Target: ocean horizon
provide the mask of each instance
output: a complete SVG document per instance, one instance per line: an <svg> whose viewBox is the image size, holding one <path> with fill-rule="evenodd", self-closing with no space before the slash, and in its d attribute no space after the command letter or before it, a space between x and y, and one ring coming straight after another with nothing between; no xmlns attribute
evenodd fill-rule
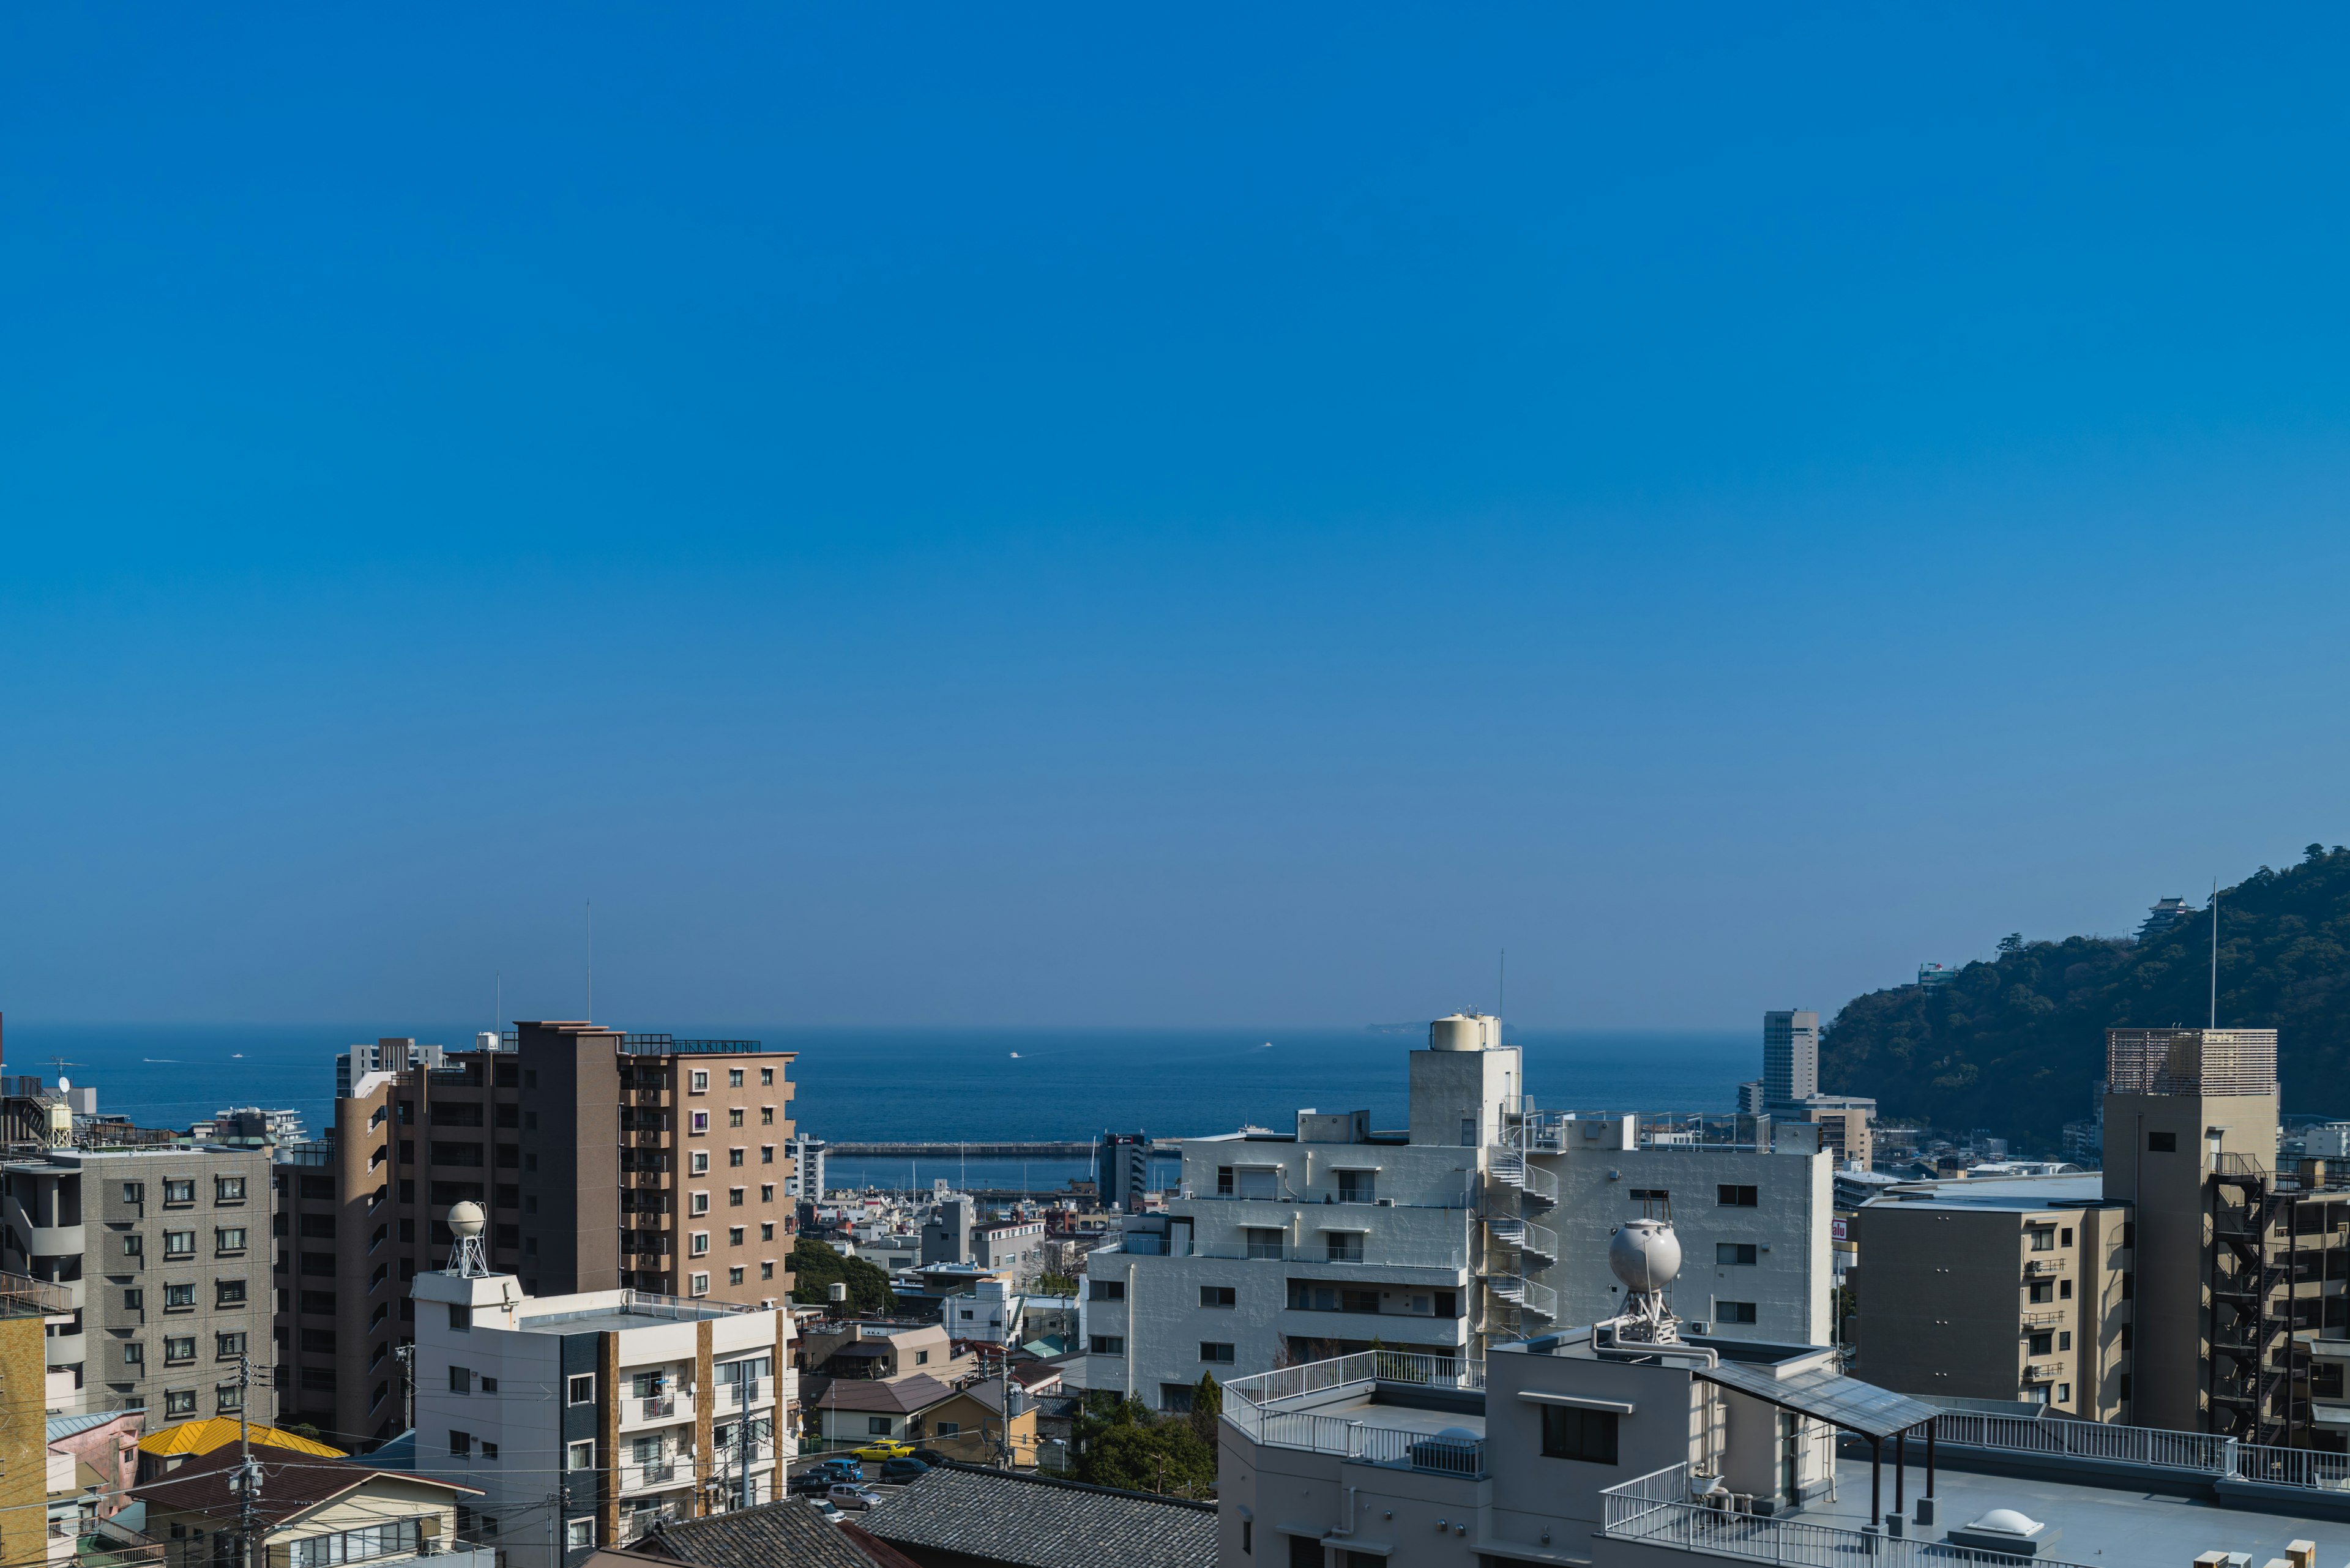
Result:
<svg viewBox="0 0 2350 1568"><path fill-rule="evenodd" d="M679 1038L748 1038L796 1053L793 1116L800 1129L832 1141L1083 1140L1110 1130L1176 1137L1227 1132L1247 1124L1286 1128L1298 1109L1368 1110L1376 1127L1405 1125L1409 1051L1425 1044L1424 1023L1322 1028L912 1028L787 1025L674 1027ZM296 1109L315 1138L331 1125L335 1056L353 1044L392 1031L338 1024L11 1023L5 1033L5 1071L58 1078L96 1088L99 1109L149 1126L182 1128L233 1105ZM1760 1075L1760 1027L1751 1030L1523 1030L1509 1036L1524 1053L1527 1092L1544 1108L1649 1113L1732 1110L1738 1082ZM921 1184L934 1179L1055 1186L1078 1168L972 1161L934 1170L836 1160L827 1174L834 1184ZM477 1026L398 1029L421 1041L468 1046Z"/></svg>

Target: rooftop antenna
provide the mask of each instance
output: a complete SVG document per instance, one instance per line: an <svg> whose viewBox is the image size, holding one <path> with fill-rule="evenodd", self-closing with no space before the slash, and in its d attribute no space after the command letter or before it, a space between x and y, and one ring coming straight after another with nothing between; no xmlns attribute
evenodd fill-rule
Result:
<svg viewBox="0 0 2350 1568"><path fill-rule="evenodd" d="M502 971L495 971L494 981L494 1033L502 1034L503 1010L502 998Z"/></svg>
<svg viewBox="0 0 2350 1568"><path fill-rule="evenodd" d="M587 1009L586 1015L587 1021L592 1023L594 1018L593 993L592 899L586 902Z"/></svg>
<svg viewBox="0 0 2350 1568"><path fill-rule="evenodd" d="M2219 921L2219 898L2215 876L2213 882L2211 907L2212 924L2211 930L2210 981L2210 1021L2208 1027L2216 1031L2216 998Z"/></svg>
<svg viewBox="0 0 2350 1568"><path fill-rule="evenodd" d="M1506 986L1506 947L1500 949L1499 980L1497 990L1497 1008L1496 1012L1497 1030L1505 1015ZM1498 1033L1495 1044L1500 1044Z"/></svg>

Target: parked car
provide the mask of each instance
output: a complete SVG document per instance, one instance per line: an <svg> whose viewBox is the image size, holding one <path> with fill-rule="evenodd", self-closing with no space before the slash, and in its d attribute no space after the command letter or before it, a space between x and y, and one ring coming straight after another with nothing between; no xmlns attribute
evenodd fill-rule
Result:
<svg viewBox="0 0 2350 1568"><path fill-rule="evenodd" d="M847 1516L840 1508L827 1499L817 1499L813 1501L811 1507L828 1523L838 1524L844 1521Z"/></svg>
<svg viewBox="0 0 2350 1568"><path fill-rule="evenodd" d="M834 1484L841 1484L844 1479L829 1468L806 1469L792 1477L789 1482L789 1490L795 1494L822 1497Z"/></svg>
<svg viewBox="0 0 2350 1568"><path fill-rule="evenodd" d="M831 1487L827 1495L827 1501L842 1510L861 1511L878 1505L881 1500L879 1494L861 1485L840 1484Z"/></svg>
<svg viewBox="0 0 2350 1568"><path fill-rule="evenodd" d="M891 1439L879 1439L850 1451L858 1460L884 1460L912 1455L913 1445Z"/></svg>
<svg viewBox="0 0 2350 1568"><path fill-rule="evenodd" d="M939 1451L932 1449L918 1447L914 1449L910 1457L928 1466L934 1467L945 1462L946 1457Z"/></svg>
<svg viewBox="0 0 2350 1568"><path fill-rule="evenodd" d="M900 1484L911 1481L929 1472L931 1466L916 1458L905 1457L884 1461L880 1468L879 1479L882 1481Z"/></svg>

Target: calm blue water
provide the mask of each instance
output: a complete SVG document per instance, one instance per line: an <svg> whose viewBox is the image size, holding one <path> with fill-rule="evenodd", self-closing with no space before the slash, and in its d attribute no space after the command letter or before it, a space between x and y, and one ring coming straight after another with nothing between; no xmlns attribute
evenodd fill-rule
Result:
<svg viewBox="0 0 2350 1568"><path fill-rule="evenodd" d="M1329 1111L1367 1108L1377 1127L1406 1124L1407 1052L1426 1043L1424 1027L1388 1030L841 1029L731 1025L671 1028L679 1036L752 1037L797 1053L795 1116L803 1128L833 1140L1082 1139L1109 1129L1166 1136L1228 1131L1246 1122L1285 1128L1302 1106ZM55 1056L67 1059L66 1076L98 1087L100 1110L127 1115L143 1125L181 1127L234 1104L297 1108L316 1137L330 1124L334 1055L355 1041L396 1033L454 1045L471 1043L471 1027L310 1025L120 1025L10 1023L5 1032L5 1071L57 1078ZM1730 1111L1738 1081L1760 1074L1760 1032L1527 1032L1515 1036L1525 1051L1528 1090L1544 1107L1649 1112ZM1018 1168L971 1164L972 1181L1012 1181ZM1035 1166L1030 1182L1047 1185L1076 1171ZM901 1165L870 1173L900 1185L909 1174ZM834 1179L858 1179L844 1162ZM955 1172L924 1168L921 1180Z"/></svg>

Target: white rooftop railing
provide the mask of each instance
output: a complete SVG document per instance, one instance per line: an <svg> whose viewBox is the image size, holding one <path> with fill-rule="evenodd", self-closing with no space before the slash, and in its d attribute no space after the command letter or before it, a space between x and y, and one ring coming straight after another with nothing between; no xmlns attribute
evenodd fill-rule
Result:
<svg viewBox="0 0 2350 1568"><path fill-rule="evenodd" d="M1686 1463L1664 1469L1603 1491L1603 1535L1681 1551L1795 1568L1841 1568L1864 1562L1873 1568L1960 1568L1971 1563L2013 1568L2020 1559L2012 1555L1734 1511L1726 1493L1716 1501L1698 1501L1689 1490ZM2082 1568L2062 1560L2036 1557L2031 1561L2054 1568Z"/></svg>
<svg viewBox="0 0 2350 1568"><path fill-rule="evenodd" d="M1426 1387L1482 1391L1485 1368L1482 1361L1389 1351L1368 1351L1236 1379L1223 1386L1222 1418L1253 1441L1267 1446L1335 1455L1347 1459L1474 1479L1484 1475L1482 1439L1447 1438L1423 1429L1395 1428L1295 1407L1306 1398L1373 1395L1380 1384L1405 1384Z"/></svg>

